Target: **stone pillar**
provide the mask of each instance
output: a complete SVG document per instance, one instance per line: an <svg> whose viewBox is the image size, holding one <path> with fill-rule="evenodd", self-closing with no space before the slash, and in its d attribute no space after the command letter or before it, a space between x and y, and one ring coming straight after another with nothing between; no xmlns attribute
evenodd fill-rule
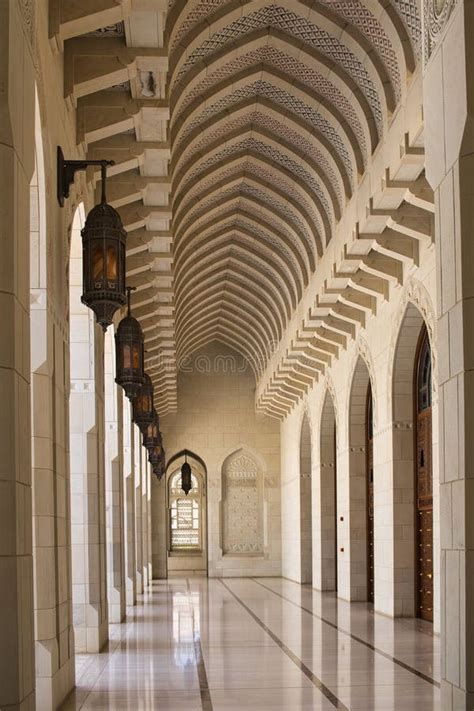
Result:
<svg viewBox="0 0 474 711"><path fill-rule="evenodd" d="M151 467L149 464L147 475L147 548L148 574L148 582L151 583L153 577L152 556L152 522L151 499L151 479L153 475Z"/></svg>
<svg viewBox="0 0 474 711"><path fill-rule="evenodd" d="M167 579L168 534L167 528L168 524L168 512L166 506L166 475L159 482L154 475L151 482L151 504L152 508L151 513L152 543L152 567L154 579Z"/></svg>
<svg viewBox="0 0 474 711"><path fill-rule="evenodd" d="M33 601L30 393L29 292L29 191L34 168L34 74L31 53L25 37L19 3L1 2L0 7L0 167L2 195L0 207L0 310L2 325L2 335L0 351L0 390L2 406L0 421L0 636L2 647L0 658L0 708L27 711L35 708L34 678Z"/></svg>
<svg viewBox="0 0 474 711"><path fill-rule="evenodd" d="M101 328L95 324L93 314L80 302L82 271L82 249L80 237L81 220L77 209L71 242L70 279L71 316L70 321L71 386L70 401L70 461L72 525L72 568L74 623L76 651L98 653L108 638L107 586L106 581L104 446L104 419L103 334Z"/></svg>
<svg viewBox="0 0 474 711"><path fill-rule="evenodd" d="M148 509L147 502L148 498L147 489L148 472L149 466L147 454L147 450L143 447L141 447L141 475L142 497L142 555L143 577L143 586L145 590L149 583L148 572L149 574L148 565Z"/></svg>
<svg viewBox="0 0 474 711"><path fill-rule="evenodd" d="M444 3L445 23L431 24L433 12L425 17L425 47L427 51L424 84L424 114L426 118L426 175L435 192L438 289L438 350L440 470L441 597L442 711L471 711L474 706L474 553L474 426L472 403L474 392L474 341L473 334L474 298L474 64L474 3L461 0L456 4L451 0Z"/></svg>
<svg viewBox="0 0 474 711"><path fill-rule="evenodd" d="M129 607L136 603L136 585L135 570L136 566L135 539L135 493L134 470L134 426L131 421L131 406L128 398L122 397L123 411L123 447L124 501L125 566L126 603Z"/></svg>
<svg viewBox="0 0 474 711"><path fill-rule="evenodd" d="M142 519L142 489L141 476L142 457L141 434L137 426L133 424L134 450L134 473L135 495L135 561L136 565L135 569L136 593L140 595L143 591L143 547L142 540L143 536Z"/></svg>
<svg viewBox="0 0 474 711"><path fill-rule="evenodd" d="M105 340L105 400L106 454L105 459L107 528L106 532L107 544L107 584L109 621L113 623L120 623L125 617L125 605L124 532L124 489L123 466L123 412L122 395L123 391L115 382L115 354L113 332L113 328L109 327Z"/></svg>

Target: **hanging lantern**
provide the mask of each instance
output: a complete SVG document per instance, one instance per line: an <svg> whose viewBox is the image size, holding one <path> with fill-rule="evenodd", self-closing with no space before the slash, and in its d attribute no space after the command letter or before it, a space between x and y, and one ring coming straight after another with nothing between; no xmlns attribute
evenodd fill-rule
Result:
<svg viewBox="0 0 474 711"><path fill-rule="evenodd" d="M132 401L132 419L138 426L141 432L144 433L150 423L152 422L154 414L153 397L153 385L150 377L145 371L144 376L144 381L140 386L137 394Z"/></svg>
<svg viewBox="0 0 474 711"><path fill-rule="evenodd" d="M156 464L153 465L153 473L157 476L158 480L161 480L165 472L165 454L164 449L162 449L161 454L159 460Z"/></svg>
<svg viewBox="0 0 474 711"><path fill-rule="evenodd" d="M137 395L144 381L144 337L140 324L131 314L130 299L131 287L127 287L128 305L127 316L120 321L115 337L116 351L116 383L124 389L127 396L131 401Z"/></svg>
<svg viewBox="0 0 474 711"><path fill-rule="evenodd" d="M185 461L181 468L181 488L185 494L187 496L192 487L191 467L187 461L187 457L185 452Z"/></svg>
<svg viewBox="0 0 474 711"><path fill-rule="evenodd" d="M85 225L81 232L83 248L83 293L81 299L84 304L94 311L97 321L105 331L112 322L114 313L126 303L125 282L126 234L118 212L106 202L105 186L106 182L105 165L102 165L102 198L100 204L96 205L88 214Z"/></svg>
<svg viewBox="0 0 474 711"><path fill-rule="evenodd" d="M161 434L159 428L159 417L155 410L153 410L152 419L151 421L143 431L143 446L149 449L157 445L161 445L162 441Z"/></svg>

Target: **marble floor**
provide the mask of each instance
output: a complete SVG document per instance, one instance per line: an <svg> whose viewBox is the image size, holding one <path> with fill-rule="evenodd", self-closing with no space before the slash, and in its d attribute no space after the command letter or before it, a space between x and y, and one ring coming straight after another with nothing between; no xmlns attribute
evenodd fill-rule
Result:
<svg viewBox="0 0 474 711"><path fill-rule="evenodd" d="M393 620L373 613L368 604L340 602L330 593L321 594L309 588L280 578L208 579L195 578L155 581L149 591L140 597L138 605L130 610L125 624L111 626L111 639L105 651L98 655L79 655L77 659L77 688L62 707L64 711L132 710L137 711L285 711L340 709L391 711L430 711L439 709L439 639L432 634L430 625L416 620Z"/></svg>

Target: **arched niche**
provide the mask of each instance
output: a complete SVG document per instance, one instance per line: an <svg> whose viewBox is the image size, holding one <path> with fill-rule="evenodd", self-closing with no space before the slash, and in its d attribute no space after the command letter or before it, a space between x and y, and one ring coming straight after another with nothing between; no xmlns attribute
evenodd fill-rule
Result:
<svg viewBox="0 0 474 711"><path fill-rule="evenodd" d="M224 555L255 556L264 554L264 473L260 464L254 456L246 449L240 448L228 456L224 461L222 467L222 549Z"/></svg>

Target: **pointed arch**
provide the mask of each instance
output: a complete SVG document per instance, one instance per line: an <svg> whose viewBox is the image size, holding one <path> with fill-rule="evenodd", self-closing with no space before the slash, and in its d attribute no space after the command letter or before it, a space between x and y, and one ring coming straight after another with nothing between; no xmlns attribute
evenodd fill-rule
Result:
<svg viewBox="0 0 474 711"><path fill-rule="evenodd" d="M312 527L312 437L310 420L306 408L302 416L300 431L299 465L300 483L300 556L301 583L313 583L312 556L312 538L313 538Z"/></svg>

